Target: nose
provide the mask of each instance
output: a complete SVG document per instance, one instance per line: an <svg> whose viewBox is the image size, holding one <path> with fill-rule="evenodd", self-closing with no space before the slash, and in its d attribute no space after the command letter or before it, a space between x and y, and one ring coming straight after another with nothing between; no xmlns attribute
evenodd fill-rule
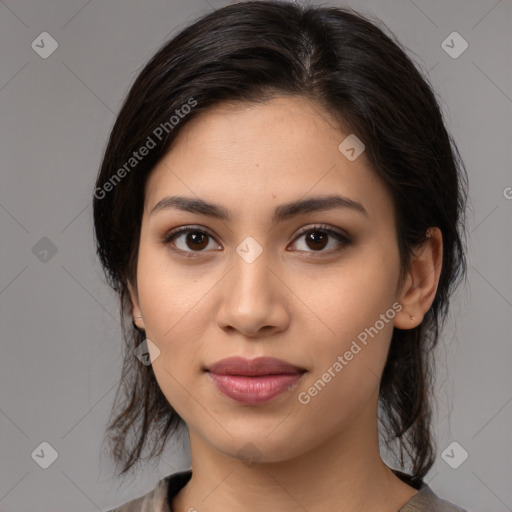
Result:
<svg viewBox="0 0 512 512"><path fill-rule="evenodd" d="M285 330L289 324L290 317L289 310L291 293L278 269L270 267L265 251L250 263L235 253L233 266L225 278L222 290L222 301L217 316L217 325L225 331L236 331L249 338L259 338L269 336Z"/></svg>

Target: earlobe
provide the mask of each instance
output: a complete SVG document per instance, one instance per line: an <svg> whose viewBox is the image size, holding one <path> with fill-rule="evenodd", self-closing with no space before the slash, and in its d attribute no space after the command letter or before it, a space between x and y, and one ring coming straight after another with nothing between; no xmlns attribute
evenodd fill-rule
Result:
<svg viewBox="0 0 512 512"><path fill-rule="evenodd" d="M138 328L144 329L144 327L142 319L142 315L139 304L138 295L134 288L128 279L127 284L128 290L132 307L132 314L133 322Z"/></svg>
<svg viewBox="0 0 512 512"><path fill-rule="evenodd" d="M394 326L401 329L409 329L417 327L422 321L424 316L431 306L435 298L442 266L443 251L442 246L442 234L440 229L436 227L430 227L427 233L427 240L415 249L414 254L405 283L397 300L402 306L402 310L395 316Z"/></svg>

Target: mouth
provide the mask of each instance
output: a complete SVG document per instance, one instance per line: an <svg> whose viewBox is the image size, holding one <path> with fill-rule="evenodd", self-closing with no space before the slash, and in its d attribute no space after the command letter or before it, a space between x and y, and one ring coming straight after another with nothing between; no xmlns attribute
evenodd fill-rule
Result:
<svg viewBox="0 0 512 512"><path fill-rule="evenodd" d="M251 405L257 405L268 401L294 388L307 370L279 359L267 357L262 357L254 359L246 359L239 357L232 357L217 362L206 368L206 372L219 391L230 398L240 403Z"/></svg>
<svg viewBox="0 0 512 512"><path fill-rule="evenodd" d="M247 359L240 357L231 357L219 361L206 368L208 372L219 375L246 376L284 375L289 375L306 372L305 369L279 359L270 357L260 357L253 359Z"/></svg>

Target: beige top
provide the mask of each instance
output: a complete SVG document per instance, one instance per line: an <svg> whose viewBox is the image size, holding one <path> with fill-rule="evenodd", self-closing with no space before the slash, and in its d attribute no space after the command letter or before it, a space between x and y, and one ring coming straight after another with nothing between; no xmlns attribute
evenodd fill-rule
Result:
<svg viewBox="0 0 512 512"><path fill-rule="evenodd" d="M169 505L172 500L191 478L192 474L192 470L188 470L175 473L167 476L160 480L156 486L151 491L144 495L106 512L173 512ZM467 511L453 504L438 497L427 484L423 482L417 493L402 507L396 512L467 512Z"/></svg>

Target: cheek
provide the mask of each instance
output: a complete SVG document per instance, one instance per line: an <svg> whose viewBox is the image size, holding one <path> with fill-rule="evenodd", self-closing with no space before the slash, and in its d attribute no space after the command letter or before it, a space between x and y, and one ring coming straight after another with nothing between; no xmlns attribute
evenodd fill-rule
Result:
<svg viewBox="0 0 512 512"><path fill-rule="evenodd" d="M205 362L201 343L204 337L201 333L204 329L204 312L198 303L194 308L194 302L190 304L187 297L168 292L160 280L152 290L151 296L146 297L146 306L148 325L146 331L147 337L156 344L159 350L159 356L152 363L154 375L162 392L173 409L187 422L201 411L191 406L191 396L202 396L199 388L202 384L201 367Z"/></svg>
<svg viewBox="0 0 512 512"><path fill-rule="evenodd" d="M381 375L386 361L393 329L393 318L394 310L386 316L386 309L373 308L377 314L366 314L355 319L348 314L340 314L333 322L334 327L338 328L336 336L327 337L316 345L314 356L314 366L311 373L297 392L296 401L300 404L298 409L304 424L314 424L318 418L322 418L322 429L326 432L336 432L344 425L348 425L368 404L370 400L377 399L379 391ZM385 320L381 320L380 313L384 313Z"/></svg>
<svg viewBox="0 0 512 512"><path fill-rule="evenodd" d="M201 333L204 329L204 318L206 317L204 296L209 287L197 279L170 266L169 261L165 261L160 254L153 254L148 250L140 250L138 271L140 306L144 319L147 338L159 348L158 356L153 362L153 370L159 385L169 402L178 409L185 388L190 387L189 380L200 372L200 365L206 361L201 360L200 342L204 337Z"/></svg>
<svg viewBox="0 0 512 512"><path fill-rule="evenodd" d="M384 332L385 336L390 336L395 311L392 308L395 298L394 292L398 275L398 263L382 256L375 256L375 252L369 246L367 251L363 252L333 271L317 275L313 281L300 279L295 283L294 293L302 299L307 308L300 306L299 310L304 310L304 318L309 317L316 326L317 337L325 345L341 350L361 333L378 323L377 329ZM384 324L380 320L384 314Z"/></svg>
<svg viewBox="0 0 512 512"><path fill-rule="evenodd" d="M214 278L206 275L199 275L192 265L179 265L173 262L165 249L151 247L147 241L145 246L141 246L138 264L139 298L141 307L147 327L146 332L153 335L155 339L165 344L181 337L184 329L191 330L197 323L197 318L202 306L202 301L211 287L210 280Z"/></svg>
<svg viewBox="0 0 512 512"><path fill-rule="evenodd" d="M394 290L398 273L398 266L397 262L384 256L369 246L354 262L328 277L328 282L318 279L315 287L303 288L300 293L307 298L307 303L315 313L317 328L315 333L311 330L309 343L314 342L314 367L307 383L308 387L315 386L308 395L312 397L317 393L324 398L310 400L316 403L315 407L322 407L322 403L342 400L346 403L354 403L373 392L378 385L386 360L393 329L393 324L396 313L392 306L395 302Z"/></svg>

